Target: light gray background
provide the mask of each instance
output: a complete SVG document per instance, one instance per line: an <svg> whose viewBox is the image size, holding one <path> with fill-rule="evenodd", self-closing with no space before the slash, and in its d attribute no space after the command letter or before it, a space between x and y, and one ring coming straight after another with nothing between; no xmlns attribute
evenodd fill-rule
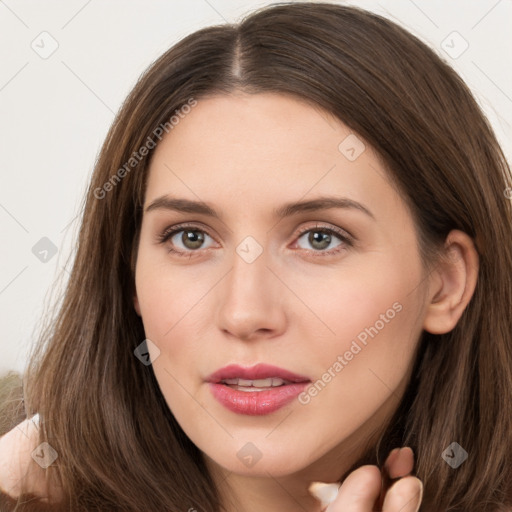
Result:
<svg viewBox="0 0 512 512"><path fill-rule="evenodd" d="M36 337L44 307L66 282L79 221L77 213L99 149L117 110L143 70L157 57L181 38L202 27L227 21L234 22L250 10L273 2L245 0L109 0L40 1L0 0L0 135L1 162L0 215L0 307L2 335L0 339L0 375L9 370L24 372L28 351ZM363 0L355 2L331 2L355 4L384 15L398 22L436 49L465 79L490 119L510 161L512 153L512 13L512 0L384 0L378 1ZM36 257L32 249L45 236L57 247L57 254ZM52 44L59 46L52 55L45 58ZM59 286L56 279L60 274L63 280ZM460 56L465 44L470 45Z"/></svg>

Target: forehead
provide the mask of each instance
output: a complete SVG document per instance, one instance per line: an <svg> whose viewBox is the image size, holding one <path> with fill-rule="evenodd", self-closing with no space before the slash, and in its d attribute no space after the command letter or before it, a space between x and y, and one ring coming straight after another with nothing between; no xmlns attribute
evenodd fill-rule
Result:
<svg viewBox="0 0 512 512"><path fill-rule="evenodd" d="M401 200L390 184L386 173L375 151L342 122L321 108L290 96L276 93L252 94L237 93L232 95L220 95L197 100L196 104L162 140L155 150L150 168L145 204L164 194L219 204L223 203L236 210L260 206L268 209L291 200L308 199L318 195L336 194L369 204L380 204L384 211Z"/></svg>
<svg viewBox="0 0 512 512"><path fill-rule="evenodd" d="M220 152L228 160L232 154L240 157L240 148L250 159L274 157L296 159L305 152L320 151L338 155L337 141L350 133L350 129L329 113L318 106L289 95L274 93L249 94L238 92L230 95L218 95L198 100L197 105L187 113L164 139L157 149L157 153L180 145L184 142L188 150L191 143L201 148L201 154L211 151L218 157ZM297 144L291 152L293 144Z"/></svg>

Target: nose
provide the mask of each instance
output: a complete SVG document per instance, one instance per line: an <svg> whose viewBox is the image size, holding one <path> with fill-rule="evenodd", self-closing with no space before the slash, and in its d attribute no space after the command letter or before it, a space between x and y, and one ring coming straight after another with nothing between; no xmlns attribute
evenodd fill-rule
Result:
<svg viewBox="0 0 512 512"><path fill-rule="evenodd" d="M281 281L276 277L276 271L269 267L269 259L267 254L265 250L252 262L246 259L235 252L232 259L233 264L231 269L218 288L216 297L217 307L217 324L220 329L234 338L246 341L264 337L269 338L277 336L285 329L286 323L285 300L285 288Z"/></svg>

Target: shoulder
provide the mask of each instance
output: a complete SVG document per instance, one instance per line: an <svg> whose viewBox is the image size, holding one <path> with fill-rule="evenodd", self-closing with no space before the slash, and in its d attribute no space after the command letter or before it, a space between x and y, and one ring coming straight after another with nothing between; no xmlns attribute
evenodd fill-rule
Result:
<svg viewBox="0 0 512 512"><path fill-rule="evenodd" d="M32 455L39 444L38 416L25 420L0 438L0 491L16 499L23 492L30 493L42 498L46 498L46 485L45 470L37 464ZM21 488L22 483L25 488Z"/></svg>

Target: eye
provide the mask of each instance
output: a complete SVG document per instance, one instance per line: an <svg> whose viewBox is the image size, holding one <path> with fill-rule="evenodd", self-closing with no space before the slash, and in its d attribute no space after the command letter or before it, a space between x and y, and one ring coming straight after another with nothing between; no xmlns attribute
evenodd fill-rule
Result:
<svg viewBox="0 0 512 512"><path fill-rule="evenodd" d="M313 256L327 256L336 254L354 245L350 235L342 230L338 228L317 225L312 228L305 228L300 231L297 243L304 237L306 241L313 249ZM329 250L324 250L331 245L334 239L338 239L340 242Z"/></svg>
<svg viewBox="0 0 512 512"><path fill-rule="evenodd" d="M172 243L172 246L168 248L168 251L177 255L177 256L190 257L199 249L204 249L203 245L206 237L211 238L205 231L193 225L187 225L181 224L168 229L158 236L158 242L162 244L166 243L170 239ZM173 247L178 246L178 251ZM183 245L180 247L180 243Z"/></svg>
<svg viewBox="0 0 512 512"><path fill-rule="evenodd" d="M315 256L327 256L336 254L353 246L352 236L339 228L322 226L318 224L312 227L303 228L298 235L297 243L307 235L306 242L313 247L312 251L299 245L299 248L303 249L311 253ZM181 257L191 257L201 249L209 249L204 247L205 240L208 238L213 239L206 231L195 225L185 224L180 224L167 229L161 234L157 236L157 243L164 244L170 240L172 244L167 251ZM324 250L330 246L336 238L341 242L329 250Z"/></svg>

